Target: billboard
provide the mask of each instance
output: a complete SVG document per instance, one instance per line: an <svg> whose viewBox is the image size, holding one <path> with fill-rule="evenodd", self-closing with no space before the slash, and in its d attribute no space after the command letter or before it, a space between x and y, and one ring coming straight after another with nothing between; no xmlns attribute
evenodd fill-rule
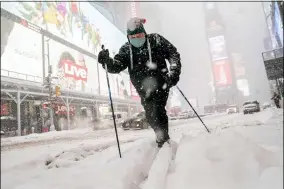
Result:
<svg viewBox="0 0 284 189"><path fill-rule="evenodd" d="M6 76L15 78L20 79L29 80L38 82L42 82L43 73L42 55L42 39L40 34L27 28L20 24L16 23L1 16L1 76Z"/></svg>
<svg viewBox="0 0 284 189"><path fill-rule="evenodd" d="M235 75L237 78L242 77L244 77L246 73L245 66L245 62L242 54L240 53L231 53L232 61L233 61L233 65L235 73Z"/></svg>
<svg viewBox="0 0 284 189"><path fill-rule="evenodd" d="M212 59L212 61L220 60L223 59L228 58L227 55L225 43L225 39L223 35L218 36L208 38L209 44L210 52Z"/></svg>
<svg viewBox="0 0 284 189"><path fill-rule="evenodd" d="M106 72L104 68L99 64L99 71L100 87L100 94L104 96L108 96L108 88L106 76ZM119 97L118 92L117 84L116 79L118 77L117 74L112 74L108 73L109 81L111 92L113 97Z"/></svg>
<svg viewBox="0 0 284 189"><path fill-rule="evenodd" d="M139 100L140 99L139 95L136 90L132 83L130 82L131 97L131 99L135 100Z"/></svg>
<svg viewBox="0 0 284 189"><path fill-rule="evenodd" d="M237 82L237 88L241 91L242 91L244 96L249 96L250 94L248 80L246 79L238 79Z"/></svg>
<svg viewBox="0 0 284 189"><path fill-rule="evenodd" d="M128 74L121 72L122 73L118 74L117 81L119 92L119 96L120 98L124 98L126 99L131 97L130 86L130 81L129 74Z"/></svg>
<svg viewBox="0 0 284 189"><path fill-rule="evenodd" d="M85 55L71 48L64 45L53 40L49 40L49 61L52 66L53 76L58 77L57 84L64 90L69 90L81 92L88 92L98 94L98 83L97 64L96 60Z"/></svg>
<svg viewBox="0 0 284 189"><path fill-rule="evenodd" d="M232 84L232 79L231 74L230 65L228 61L229 60L220 60L213 63L213 72L215 80L215 86L218 87L225 87Z"/></svg>
<svg viewBox="0 0 284 189"><path fill-rule="evenodd" d="M110 48L110 51L115 51L117 52L121 45L127 41L126 36L119 30L106 18L88 2L77 2L72 1L68 2L1 2L1 8L2 8L22 18L23 18L61 38L66 40L88 51L97 55L100 50L100 44L107 43Z"/></svg>
<svg viewBox="0 0 284 189"><path fill-rule="evenodd" d="M110 84L110 88L112 93L112 96L115 97L125 99L127 99L131 97L130 81L129 74L122 72L118 74L108 74ZM105 70L104 70L100 64L99 65L99 71L100 85L100 89L101 95L106 96L108 96L108 88Z"/></svg>

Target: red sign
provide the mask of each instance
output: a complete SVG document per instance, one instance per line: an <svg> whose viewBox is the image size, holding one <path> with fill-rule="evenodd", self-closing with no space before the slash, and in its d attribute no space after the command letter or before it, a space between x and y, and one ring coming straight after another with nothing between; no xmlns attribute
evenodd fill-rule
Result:
<svg viewBox="0 0 284 189"><path fill-rule="evenodd" d="M64 70L65 76L66 77L70 77L75 79L76 80L81 80L87 82L87 78L88 70L86 67L82 66L76 64L70 60L62 60L61 63L61 67L62 65Z"/></svg>
<svg viewBox="0 0 284 189"><path fill-rule="evenodd" d="M232 83L231 71L229 62L227 61L229 60L221 60L213 62L213 70L215 81L216 86L219 87L223 87L229 85L233 84Z"/></svg>
<svg viewBox="0 0 284 189"><path fill-rule="evenodd" d="M54 110L57 115L67 115L67 107L63 104L52 104L52 106ZM75 115L75 106L71 105L69 105L69 114L71 115ZM47 109L49 105L49 103L43 103L42 106L43 109Z"/></svg>
<svg viewBox="0 0 284 189"><path fill-rule="evenodd" d="M9 115L9 108L8 104L1 104L1 110L0 115L3 116Z"/></svg>
<svg viewBox="0 0 284 189"><path fill-rule="evenodd" d="M57 104L55 110L56 108L55 112L56 114L61 115L66 115L67 113L67 107L65 105ZM75 107L71 105L69 105L69 113L70 115L74 115L75 113Z"/></svg>
<svg viewBox="0 0 284 189"><path fill-rule="evenodd" d="M130 81L131 98L134 100L139 100L140 99L139 95L136 90L132 83Z"/></svg>

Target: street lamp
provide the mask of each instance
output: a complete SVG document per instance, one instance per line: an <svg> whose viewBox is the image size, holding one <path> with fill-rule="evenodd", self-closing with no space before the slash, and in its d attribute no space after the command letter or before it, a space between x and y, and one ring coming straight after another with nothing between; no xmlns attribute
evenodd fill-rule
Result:
<svg viewBox="0 0 284 189"><path fill-rule="evenodd" d="M52 85L53 85L52 83L52 79L56 79L58 77L52 77L52 65L50 65L49 48L49 42L50 38L48 39L45 40L45 41L47 44L47 54L44 55L48 58L48 75L45 79L45 84L44 82L45 87L47 87L49 91L49 99L48 97L49 105L50 121L51 122L50 129L50 130L54 131L55 129L53 115L52 98L53 94Z"/></svg>

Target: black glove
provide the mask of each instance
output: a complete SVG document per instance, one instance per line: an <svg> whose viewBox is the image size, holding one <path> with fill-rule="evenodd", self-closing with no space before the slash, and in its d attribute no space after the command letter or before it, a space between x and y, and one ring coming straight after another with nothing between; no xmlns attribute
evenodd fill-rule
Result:
<svg viewBox="0 0 284 189"><path fill-rule="evenodd" d="M107 49L103 49L103 50L99 52L98 57L98 62L104 66L109 60L110 59L109 54L109 50Z"/></svg>
<svg viewBox="0 0 284 189"><path fill-rule="evenodd" d="M174 86L178 83L179 79L179 76L176 76L172 73L170 73L167 75L166 82L168 86L168 88L170 88Z"/></svg>

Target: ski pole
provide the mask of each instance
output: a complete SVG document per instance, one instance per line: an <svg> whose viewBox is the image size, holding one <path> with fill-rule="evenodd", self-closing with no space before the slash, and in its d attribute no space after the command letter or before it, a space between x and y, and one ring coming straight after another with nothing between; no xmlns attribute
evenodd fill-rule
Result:
<svg viewBox="0 0 284 189"><path fill-rule="evenodd" d="M109 96L110 101L111 105L112 116L113 118L114 125L116 137L118 149L120 158L122 158L120 147L120 146L117 130L116 121L114 111L112 98L110 86L108 73L107 64L105 64L105 68L107 81ZM104 46L103 44L102 46L102 50L105 51Z"/></svg>
<svg viewBox="0 0 284 189"><path fill-rule="evenodd" d="M206 129L209 134L210 132L210 131L200 117L193 107L184 94L178 86L176 86L179 91L190 106L199 119L202 123Z"/></svg>

